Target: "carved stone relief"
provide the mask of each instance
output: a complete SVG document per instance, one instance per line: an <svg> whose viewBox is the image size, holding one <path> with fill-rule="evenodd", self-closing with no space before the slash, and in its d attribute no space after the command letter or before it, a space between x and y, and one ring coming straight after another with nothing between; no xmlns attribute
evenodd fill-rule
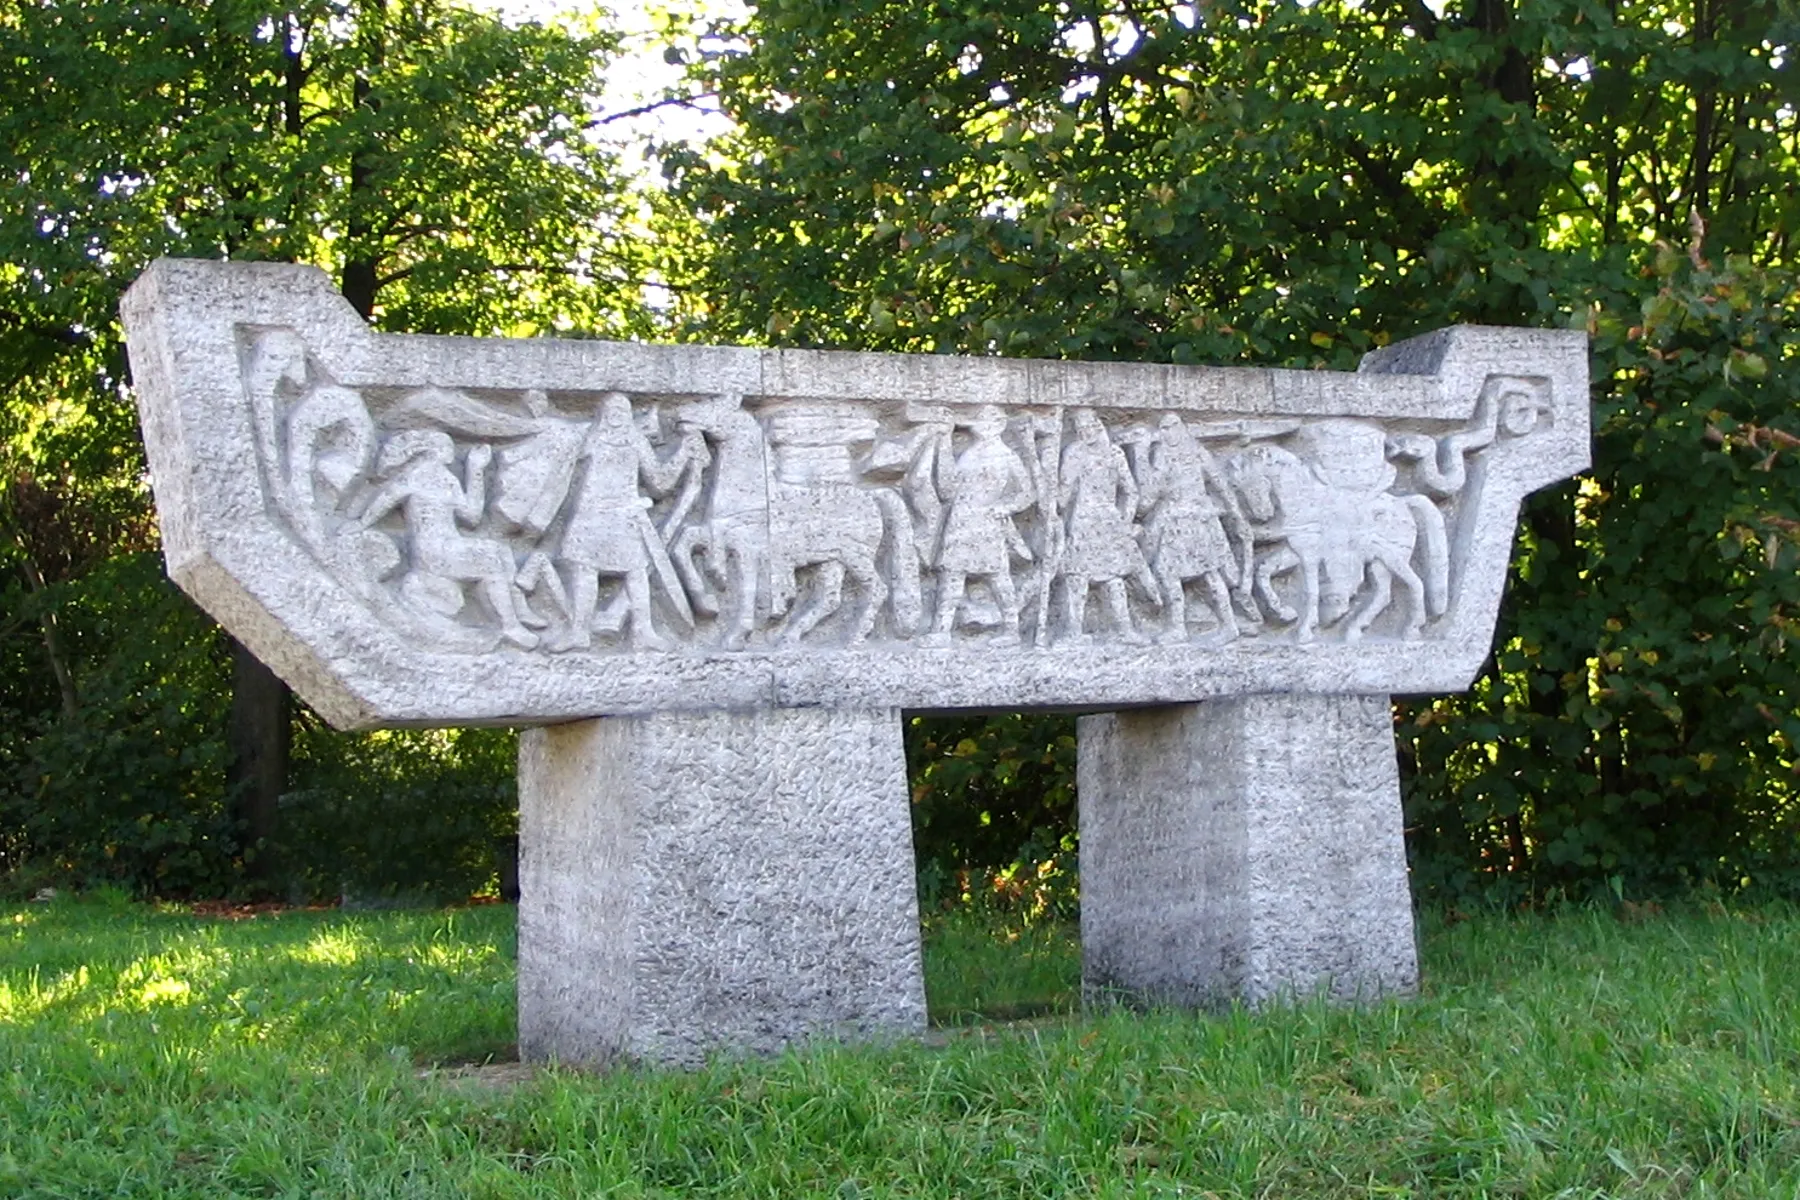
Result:
<svg viewBox="0 0 1800 1200"><path fill-rule="evenodd" d="M1548 384L1532 377L1489 374L1468 422L1204 415L1111 406L931 405L746 396L341 387L290 329L245 331L240 358L272 514L326 569L401 633L434 650L480 653L505 645L533 654L750 651L872 643L1054 647L1104 642L1215 645L1241 638L1291 642L1429 638L1456 603L1458 521L1481 487L1483 453L1501 439L1529 438L1549 427Z"/></svg>

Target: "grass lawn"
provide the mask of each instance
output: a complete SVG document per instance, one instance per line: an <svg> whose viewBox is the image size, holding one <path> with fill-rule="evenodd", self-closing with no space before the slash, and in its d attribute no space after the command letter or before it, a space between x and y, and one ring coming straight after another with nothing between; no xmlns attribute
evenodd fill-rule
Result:
<svg viewBox="0 0 1800 1200"><path fill-rule="evenodd" d="M699 1073L537 1074L505 1088L432 1067L511 1055L512 910L500 907L404 913L293 912L233 921L117 904L63 901L0 910L0 1196L1325 1196L1800 1196L1800 914L1790 909L1657 915L1633 923L1599 912L1426 924L1424 997L1352 1013L1312 1005L1261 1014L1072 1014L1077 952L1069 930L1006 931L966 918L938 924L927 941L933 1012L945 1025L930 1045L816 1049L761 1063L722 1063ZM973 1023L980 1012L1032 1018L1009 1027Z"/></svg>

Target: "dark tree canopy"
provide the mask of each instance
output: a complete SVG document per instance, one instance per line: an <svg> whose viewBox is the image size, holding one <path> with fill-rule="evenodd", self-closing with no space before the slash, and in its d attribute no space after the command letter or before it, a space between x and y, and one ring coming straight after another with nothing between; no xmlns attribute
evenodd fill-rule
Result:
<svg viewBox="0 0 1800 1200"><path fill-rule="evenodd" d="M1438 17L1421 3L1219 5L1144 5L817 3L783 0L758 6L741 48L704 68L742 129L722 167L679 156L670 164L678 191L706 221L709 328L782 341L866 342L912 349L1199 360L1243 356L1308 361L1449 320L1540 321L1564 316L1595 275L1655 239L1686 244L1693 210L1706 218L1706 252L1785 264L1800 209L1792 69L1780 56L1797 18L1778 3L1634 4L1472 2Z"/></svg>
<svg viewBox="0 0 1800 1200"><path fill-rule="evenodd" d="M1788 641L1800 608L1796 226L1800 221L1800 95L1792 61L1800 13L1790 0L1331 0L1246 3L769 1L694 46L693 87L716 95L737 129L705 148L665 147L666 194L639 196L590 132L614 36L500 22L436 0L139 0L0 0L0 88L17 101L0 110L0 566L0 858L156 890L223 887L242 848L221 783L231 660L215 631L160 580L115 312L119 291L160 253L318 262L379 326L428 332L653 336L981 354L1350 367L1369 348L1455 321L1577 326L1592 333L1597 462L1590 477L1527 504L1494 660L1471 694L1397 707L1416 881L1442 897L1664 892L1698 884L1800 891L1800 686ZM505 746L481 734L336 741L299 716L291 825L366 876L396 862L480 873L470 848L505 828ZM922 849L953 866L1067 852L1072 744L1063 718L972 719L918 727L911 742ZM393 821L351 845L344 832L385 811ZM668 308L645 307L645 282L667 283Z"/></svg>
<svg viewBox="0 0 1800 1200"><path fill-rule="evenodd" d="M1401 706L1416 878L1441 892L1662 889L1694 883L1800 885L1800 818L1793 786L1800 692L1786 643L1799 594L1794 575L1795 228L1800 224L1800 95L1792 61L1800 11L1778 0L1611 4L1582 0L1157 4L1028 0L936 5L771 0L708 48L695 73L740 125L710 156L674 153L666 163L673 190L698 220L690 317L712 337L928 351L1352 367L1366 349L1452 322L1576 325L1594 334L1596 466L1590 478L1528 504L1494 664L1470 696ZM1039 818L1026 797L996 800L982 761L1055 761L1063 726L1045 722L1021 757L1017 729L932 731L922 776L955 802L978 776L990 816L1019 813L1015 841Z"/></svg>
<svg viewBox="0 0 1800 1200"><path fill-rule="evenodd" d="M115 557L156 544L116 316L118 296L152 258L165 255L306 261L327 268L362 314L385 328L439 333L642 333L650 318L639 301L645 253L631 231L639 209L610 152L587 136L616 36L511 24L436 0L206 0L0 0L0 272L0 468L7 623L0 693L8 774L0 783L0 851L12 863L56 847L66 868L155 888L216 887L237 833L222 800L227 656L214 630L156 579L157 571L106 566ZM237 712L232 726L265 737L287 727L265 686L263 712ZM342 755L306 722L296 794L313 794L308 754ZM491 786L485 802L505 823L506 789ZM378 795L383 771L371 764L366 783ZM133 836L138 821L167 835Z"/></svg>

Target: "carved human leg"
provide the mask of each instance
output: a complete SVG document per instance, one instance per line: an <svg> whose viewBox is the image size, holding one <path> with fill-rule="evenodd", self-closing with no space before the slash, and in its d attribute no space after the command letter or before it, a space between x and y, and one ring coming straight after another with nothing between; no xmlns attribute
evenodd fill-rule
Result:
<svg viewBox="0 0 1800 1200"><path fill-rule="evenodd" d="M1001 622L992 640L995 645L1018 645L1020 638L1019 630L1021 607L1014 581L1009 566L987 576L987 582L994 595L1000 614Z"/></svg>
<svg viewBox="0 0 1800 1200"><path fill-rule="evenodd" d="M1252 695L1237 698L1084 717L1078 726L1084 988L1091 998L1116 994L1141 1002L1212 1005L1238 1000L1253 1004L1323 989L1342 1001L1414 990L1417 972L1391 717L1386 696Z"/></svg>
<svg viewBox="0 0 1800 1200"><path fill-rule="evenodd" d="M742 649L756 625L756 611L759 583L766 565L767 554L766 537L758 538L759 530L738 526L729 531L725 542L732 583L730 622L725 641L726 648Z"/></svg>
<svg viewBox="0 0 1800 1200"><path fill-rule="evenodd" d="M940 568L933 627L928 637L933 645L948 645L963 598L966 581L965 572L949 568Z"/></svg>
<svg viewBox="0 0 1800 1200"><path fill-rule="evenodd" d="M665 650L671 648L671 643L656 631L652 620L649 576L646 568L638 567L625 573L623 593L628 607L630 630L630 642L634 649L646 649Z"/></svg>
<svg viewBox="0 0 1800 1200"><path fill-rule="evenodd" d="M1207 590L1209 601L1214 610L1218 628L1217 636L1221 643L1237 639L1240 632L1232 606L1228 587L1220 572L1216 570L1205 572L1202 578Z"/></svg>
<svg viewBox="0 0 1800 1200"><path fill-rule="evenodd" d="M1125 578L1111 577L1103 581L1103 594L1107 613L1114 632L1123 641L1129 644L1141 644L1147 639L1134 628L1127 598L1127 584Z"/></svg>
<svg viewBox="0 0 1800 1200"><path fill-rule="evenodd" d="M490 575L476 580L482 596L501 623L503 638L524 649L534 648L540 639L526 627L521 618L520 609L524 607L522 599L511 581L498 575Z"/></svg>
<svg viewBox="0 0 1800 1200"><path fill-rule="evenodd" d="M925 1015L907 785L898 710L769 710L604 718L527 731L520 749L521 852L519 926L519 1032L524 1059L600 1064L626 1058L692 1066L713 1051L769 1052L813 1037L878 1037L922 1032Z"/></svg>
<svg viewBox="0 0 1800 1200"><path fill-rule="evenodd" d="M1156 572L1156 582L1163 598L1166 624L1158 640L1170 644L1177 644L1187 640L1185 584L1179 572L1166 564L1158 562Z"/></svg>

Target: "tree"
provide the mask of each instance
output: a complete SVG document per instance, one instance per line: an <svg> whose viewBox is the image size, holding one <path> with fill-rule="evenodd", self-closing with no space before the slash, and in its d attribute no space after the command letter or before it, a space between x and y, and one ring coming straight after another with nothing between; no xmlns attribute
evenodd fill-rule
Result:
<svg viewBox="0 0 1800 1200"><path fill-rule="evenodd" d="M383 328L442 333L641 332L650 320L639 300L642 252L630 231L638 209L610 151L588 136L613 34L506 23L433 0L310 0L284 5L242 0L148 0L126 6L95 0L0 0L0 89L31 101L0 111L0 441L6 457L5 561L16 578L7 611L34 622L36 651L16 650L9 693L30 728L78 724L95 734L120 713L86 710L83 673L58 625L97 561L154 544L116 317L117 296L153 257L175 255L314 262L333 271L357 311ZM234 671L239 795L251 839L268 836L285 771L286 689L240 650ZM56 709L32 705L33 679L56 679ZM17 801L29 811L35 791L25 760Z"/></svg>
<svg viewBox="0 0 1800 1200"><path fill-rule="evenodd" d="M703 152L673 148L664 159L675 195L697 215L684 315L712 337L904 350L1350 367L1366 349L1455 321L1579 325L1594 331L1598 458L1592 478L1529 503L1495 662L1471 696L1402 707L1402 745L1418 878L1443 890L1660 889L1698 880L1776 880L1800 858L1792 789L1797 694L1780 650L1794 590L1792 550L1777 532L1796 516L1794 492L1743 470L1733 424L1760 429L1776 472L1791 458L1791 305L1800 161L1792 55L1800 14L1777 0L1686 0L1625 6L1581 0L1325 0L1254 5L1025 0L937 5L772 0L701 48L697 85L717 93L740 131Z"/></svg>

